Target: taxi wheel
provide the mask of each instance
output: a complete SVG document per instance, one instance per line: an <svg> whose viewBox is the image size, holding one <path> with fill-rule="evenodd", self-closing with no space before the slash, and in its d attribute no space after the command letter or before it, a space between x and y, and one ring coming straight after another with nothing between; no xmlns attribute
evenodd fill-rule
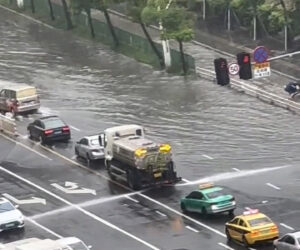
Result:
<svg viewBox="0 0 300 250"><path fill-rule="evenodd" d="M232 239L227 228L226 229L225 231L227 239L229 242L233 240Z"/></svg>
<svg viewBox="0 0 300 250"><path fill-rule="evenodd" d="M242 239L243 241L244 246L247 247L249 246L249 244L245 236L245 234Z"/></svg>
<svg viewBox="0 0 300 250"><path fill-rule="evenodd" d="M181 203L181 209L183 213L186 213L187 211L184 203Z"/></svg>

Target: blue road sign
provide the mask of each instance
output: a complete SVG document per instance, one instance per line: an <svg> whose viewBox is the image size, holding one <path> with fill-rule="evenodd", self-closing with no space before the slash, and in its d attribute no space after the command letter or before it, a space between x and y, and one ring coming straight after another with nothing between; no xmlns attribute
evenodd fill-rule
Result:
<svg viewBox="0 0 300 250"><path fill-rule="evenodd" d="M253 53L253 60L257 63L263 63L267 61L268 57L268 49L263 46L258 46L260 47L256 47Z"/></svg>

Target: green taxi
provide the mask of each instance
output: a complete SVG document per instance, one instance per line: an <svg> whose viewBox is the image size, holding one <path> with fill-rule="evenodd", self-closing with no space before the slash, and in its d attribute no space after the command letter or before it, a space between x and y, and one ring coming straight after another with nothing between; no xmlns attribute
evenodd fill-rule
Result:
<svg viewBox="0 0 300 250"><path fill-rule="evenodd" d="M181 208L183 212L195 212L205 214L203 215L210 214L215 214L220 213L227 212L231 215L233 215L234 210L236 207L236 203L235 198L231 195L226 193L224 189L219 186L215 186L212 184L201 184L198 190L193 191L188 195L184 198L181 199Z"/></svg>

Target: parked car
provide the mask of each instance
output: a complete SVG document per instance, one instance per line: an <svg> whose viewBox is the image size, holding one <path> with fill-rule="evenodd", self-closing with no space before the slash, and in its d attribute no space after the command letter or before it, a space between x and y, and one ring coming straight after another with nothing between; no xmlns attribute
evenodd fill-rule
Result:
<svg viewBox="0 0 300 250"><path fill-rule="evenodd" d="M71 134L69 126L62 120L57 116L53 115L52 116L48 116L37 119L33 122L29 124L27 128L29 135L30 139L35 139L40 141L43 143L47 143L57 141L67 141L71 138Z"/></svg>
<svg viewBox="0 0 300 250"><path fill-rule="evenodd" d="M77 141L75 147L75 152L76 156L84 158L88 161L93 160L97 160L104 159L104 147L102 146L100 146L99 140L99 136L97 135L93 135L91 136L86 136Z"/></svg>
<svg viewBox="0 0 300 250"><path fill-rule="evenodd" d="M286 234L273 242L274 246L274 249L279 250L300 250L300 231L296 232Z"/></svg>
<svg viewBox="0 0 300 250"><path fill-rule="evenodd" d="M0 232L7 230L19 228L23 228L24 226L24 217L20 210L19 210L8 200L4 198L0 198Z"/></svg>
<svg viewBox="0 0 300 250"><path fill-rule="evenodd" d="M35 87L24 84L6 84L8 85L0 84L0 112L10 112L14 115L21 113L28 112L36 112L40 107L40 101Z"/></svg>

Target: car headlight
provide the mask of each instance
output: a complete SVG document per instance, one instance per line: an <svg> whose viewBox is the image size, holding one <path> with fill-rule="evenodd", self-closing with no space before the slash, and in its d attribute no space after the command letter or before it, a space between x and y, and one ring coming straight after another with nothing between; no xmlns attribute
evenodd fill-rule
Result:
<svg viewBox="0 0 300 250"><path fill-rule="evenodd" d="M24 221L24 216L23 215L19 217L18 221L22 224Z"/></svg>
<svg viewBox="0 0 300 250"><path fill-rule="evenodd" d="M214 210L218 209L218 206L217 205L213 205L212 204L211 209Z"/></svg>
<svg viewBox="0 0 300 250"><path fill-rule="evenodd" d="M236 201L234 201L236 200L232 201L232 205L236 205Z"/></svg>

